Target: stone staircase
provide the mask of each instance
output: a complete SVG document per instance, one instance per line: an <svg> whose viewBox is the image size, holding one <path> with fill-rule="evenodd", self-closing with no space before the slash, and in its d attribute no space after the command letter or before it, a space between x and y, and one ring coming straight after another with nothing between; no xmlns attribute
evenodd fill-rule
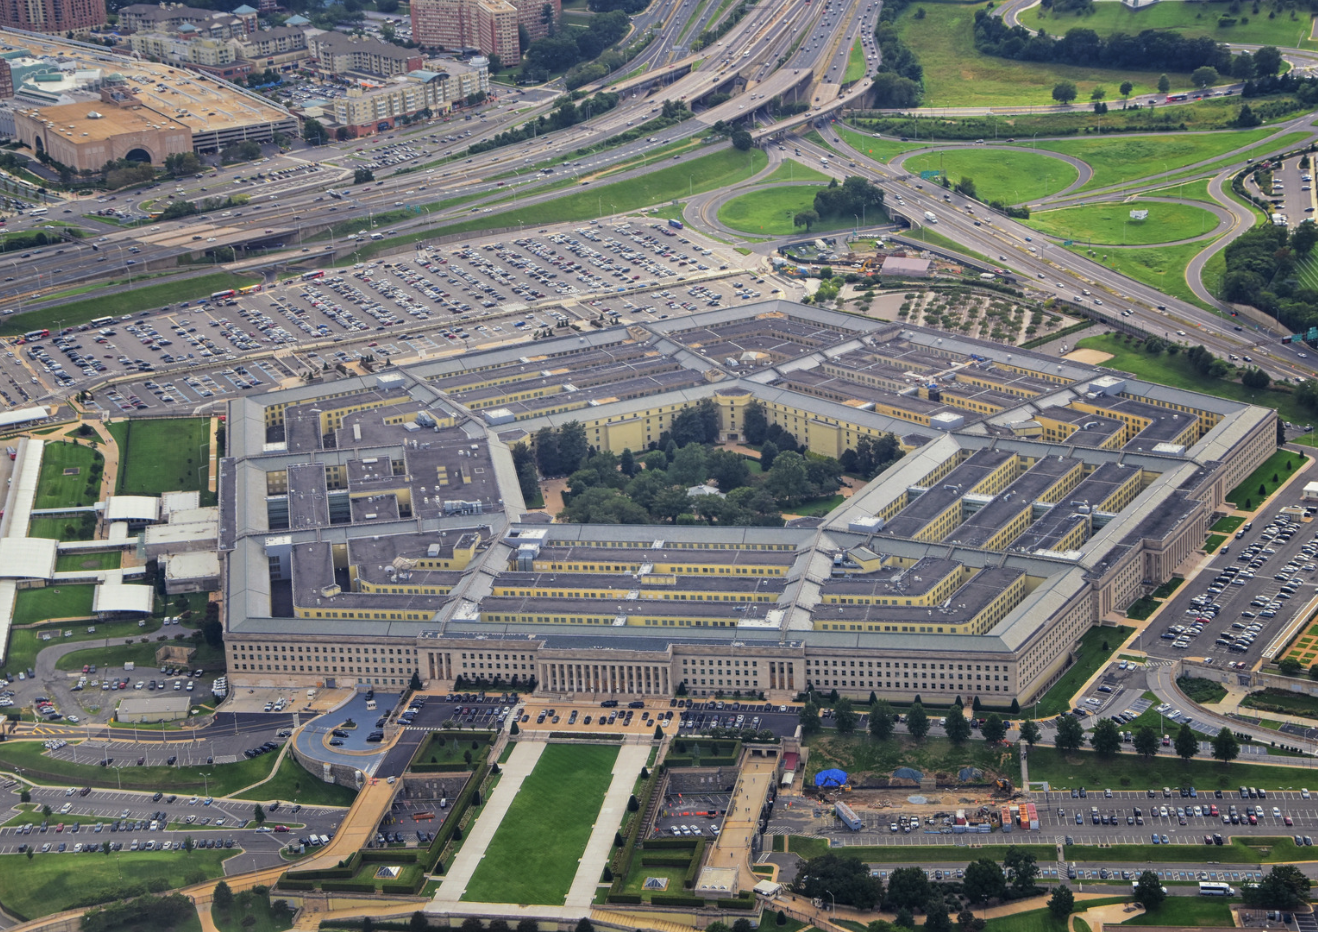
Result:
<svg viewBox="0 0 1318 932"><path fill-rule="evenodd" d="M693 927L662 919L652 918L642 912L626 912L594 908L591 912L592 922L607 924L629 929L646 930L650 932L693 932Z"/></svg>

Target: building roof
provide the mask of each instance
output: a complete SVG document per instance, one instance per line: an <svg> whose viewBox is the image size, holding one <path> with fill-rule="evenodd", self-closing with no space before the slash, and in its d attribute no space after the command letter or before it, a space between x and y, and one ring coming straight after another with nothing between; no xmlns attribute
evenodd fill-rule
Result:
<svg viewBox="0 0 1318 932"><path fill-rule="evenodd" d="M881 274L888 275L895 275L912 274L923 275L927 274L932 263L929 259L889 256L884 259L881 270Z"/></svg>
<svg viewBox="0 0 1318 932"><path fill-rule="evenodd" d="M24 578L35 579L49 579L54 575L58 544L58 540L42 538L6 537L0 539L0 577L18 579Z"/></svg>
<svg viewBox="0 0 1318 932"><path fill-rule="evenodd" d="M93 612L98 614L103 613L150 613L153 605L154 587L146 585L128 585L109 582L96 586L93 595Z"/></svg>
<svg viewBox="0 0 1318 932"><path fill-rule="evenodd" d="M105 515L106 521L157 521L160 516L160 499L153 496L113 495L106 501Z"/></svg>
<svg viewBox="0 0 1318 932"><path fill-rule="evenodd" d="M192 551L170 555L166 561L166 579L202 579L218 577L220 573L219 554L214 551Z"/></svg>
<svg viewBox="0 0 1318 932"><path fill-rule="evenodd" d="M137 716L148 716L154 714L167 714L173 716L186 715L190 709L191 698L188 694L177 695L165 694L156 696L136 696L130 695L120 700L117 711L118 716L130 715Z"/></svg>

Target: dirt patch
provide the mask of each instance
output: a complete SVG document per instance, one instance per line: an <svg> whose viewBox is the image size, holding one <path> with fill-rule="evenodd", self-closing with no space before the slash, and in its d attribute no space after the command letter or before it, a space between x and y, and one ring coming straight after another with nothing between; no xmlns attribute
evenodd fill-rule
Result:
<svg viewBox="0 0 1318 932"><path fill-rule="evenodd" d="M79 475L81 471L81 467L68 467L63 470L63 475L68 476L74 476Z"/></svg>
<svg viewBox="0 0 1318 932"><path fill-rule="evenodd" d="M1065 355L1063 358L1081 363L1093 365L1099 365L1114 357L1111 354L1096 350L1090 349L1077 349Z"/></svg>

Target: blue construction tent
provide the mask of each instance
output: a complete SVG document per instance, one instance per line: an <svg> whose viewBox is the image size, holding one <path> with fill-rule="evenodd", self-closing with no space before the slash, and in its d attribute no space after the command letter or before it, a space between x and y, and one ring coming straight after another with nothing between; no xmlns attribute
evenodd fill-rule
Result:
<svg viewBox="0 0 1318 932"><path fill-rule="evenodd" d="M836 769L830 769L819 772L815 778L815 785L818 788L839 787L846 785L848 780L848 775L843 771Z"/></svg>

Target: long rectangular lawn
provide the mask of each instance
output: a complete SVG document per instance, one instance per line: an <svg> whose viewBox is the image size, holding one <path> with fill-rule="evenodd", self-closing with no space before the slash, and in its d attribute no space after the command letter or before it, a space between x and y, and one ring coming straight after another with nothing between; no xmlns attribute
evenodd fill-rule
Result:
<svg viewBox="0 0 1318 932"><path fill-rule="evenodd" d="M120 464L116 493L127 495L157 495L167 491L201 491L202 506L215 504L215 494L207 490L210 444L210 422L206 417L156 420L137 419L112 423L108 428L119 446Z"/></svg>
<svg viewBox="0 0 1318 932"><path fill-rule="evenodd" d="M612 746L549 744L506 813L462 897L464 901L563 905L610 783L619 748Z"/></svg>

